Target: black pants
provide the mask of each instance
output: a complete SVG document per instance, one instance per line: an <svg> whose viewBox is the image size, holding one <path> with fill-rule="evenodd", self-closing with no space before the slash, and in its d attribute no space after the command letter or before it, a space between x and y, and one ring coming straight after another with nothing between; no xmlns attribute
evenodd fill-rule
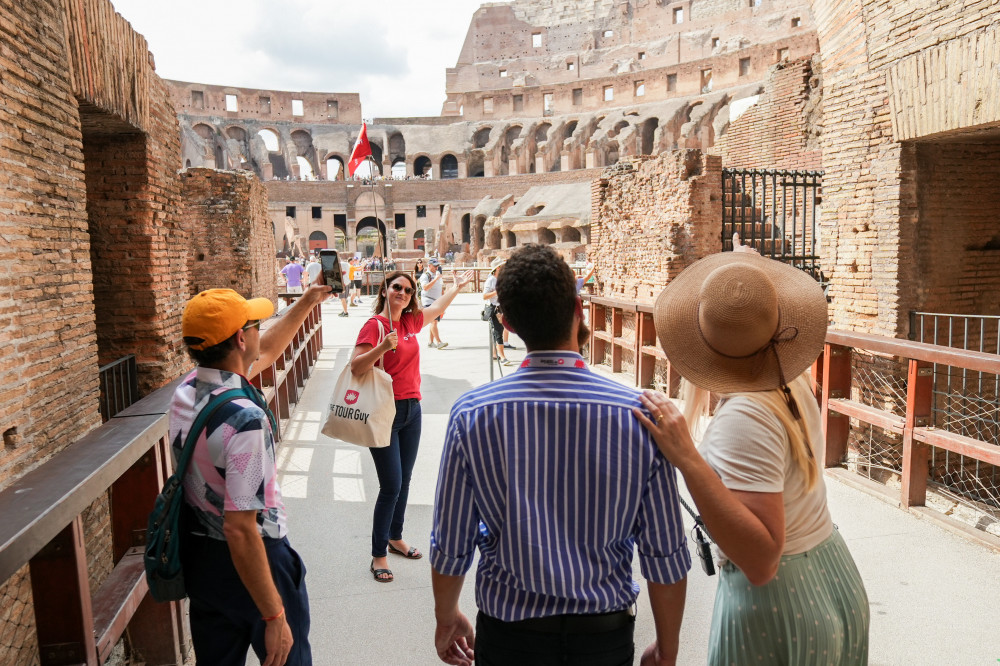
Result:
<svg viewBox="0 0 1000 666"><path fill-rule="evenodd" d="M499 307L492 305L487 305L490 309L490 316L491 330L494 342L497 345L503 345L503 326L500 322L498 317L499 313Z"/></svg>
<svg viewBox="0 0 1000 666"><path fill-rule="evenodd" d="M266 655L264 640L265 623L234 567L227 542L215 539L186 534L183 559L185 582L190 600L190 625L196 660L199 665L224 666L244 666L250 646L262 663ZM301 559L286 539L264 539L267 557L274 582L283 602L286 619L292 631L294 643L286 664L290 666L311 666L312 661L308 635L310 623L307 592L304 579L305 569Z"/></svg>
<svg viewBox="0 0 1000 666"><path fill-rule="evenodd" d="M631 666L634 658L634 616L617 623L623 625L606 631L594 631L574 626L573 616L561 616L567 620L560 622L554 618L557 627L547 627L541 631L531 626L532 621L518 622L504 622L481 613L477 615L475 649L476 666Z"/></svg>

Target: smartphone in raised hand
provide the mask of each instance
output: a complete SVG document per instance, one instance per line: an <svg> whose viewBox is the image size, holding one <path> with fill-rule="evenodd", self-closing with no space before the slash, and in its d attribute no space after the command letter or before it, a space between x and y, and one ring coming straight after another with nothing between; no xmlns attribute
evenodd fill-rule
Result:
<svg viewBox="0 0 1000 666"><path fill-rule="evenodd" d="M321 249L319 253L321 267L324 284L329 285L334 293L339 293L345 291L342 272L338 252L334 249Z"/></svg>

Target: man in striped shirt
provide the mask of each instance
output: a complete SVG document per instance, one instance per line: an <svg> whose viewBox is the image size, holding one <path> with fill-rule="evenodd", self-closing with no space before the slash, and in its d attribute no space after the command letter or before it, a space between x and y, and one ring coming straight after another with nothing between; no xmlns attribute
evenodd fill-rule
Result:
<svg viewBox="0 0 1000 666"><path fill-rule="evenodd" d="M638 589L632 578L633 549L638 546L640 564L647 583L658 638L643 654L642 665L675 664L690 558L680 516L674 470L630 411L639 406L639 392L590 372L578 350L587 333L572 271L552 249L529 244L514 252L498 280L497 291L505 322L525 340L529 354L516 373L462 395L451 410L439 475L430 549L437 624L435 643L441 661L454 665L483 664L564 664L614 666L633 663L634 608ZM458 605L461 588L478 547L480 554L476 583L478 613L475 631Z"/></svg>

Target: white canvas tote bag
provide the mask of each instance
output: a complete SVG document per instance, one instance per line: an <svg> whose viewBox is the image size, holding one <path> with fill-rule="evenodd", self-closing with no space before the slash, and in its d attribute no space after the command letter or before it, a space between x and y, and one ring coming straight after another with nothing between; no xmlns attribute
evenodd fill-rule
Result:
<svg viewBox="0 0 1000 666"><path fill-rule="evenodd" d="M389 445L392 425L396 413L391 375L384 371L381 357L376 365L363 375L355 377L351 371L350 361L344 368L331 395L329 411L321 432L327 436L357 445L372 448L381 448ZM379 327L380 341L386 336L381 321L376 320Z"/></svg>

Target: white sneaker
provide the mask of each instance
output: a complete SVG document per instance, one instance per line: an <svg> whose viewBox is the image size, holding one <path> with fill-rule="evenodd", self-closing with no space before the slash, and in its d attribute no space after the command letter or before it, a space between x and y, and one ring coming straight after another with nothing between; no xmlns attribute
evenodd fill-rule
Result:
<svg viewBox="0 0 1000 666"><path fill-rule="evenodd" d="M437 345L437 349L442 349L448 346L449 343L447 342L439 342Z"/></svg>

